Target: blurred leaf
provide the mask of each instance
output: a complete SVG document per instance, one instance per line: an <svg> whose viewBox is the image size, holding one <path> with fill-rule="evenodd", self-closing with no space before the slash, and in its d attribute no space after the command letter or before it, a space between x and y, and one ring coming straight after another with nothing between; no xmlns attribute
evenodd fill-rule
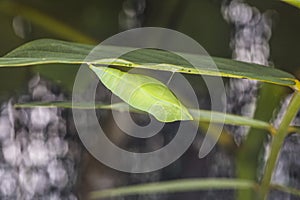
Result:
<svg viewBox="0 0 300 200"><path fill-rule="evenodd" d="M289 4L294 6L300 9L300 0L280 0L282 1Z"/></svg>
<svg viewBox="0 0 300 200"><path fill-rule="evenodd" d="M96 42L95 40L89 37L78 31L66 24L52 17L45 14L45 13L31 7L27 6L15 1L3 0L1 1L0 2L0 12L3 13L13 16L20 15L28 20L33 23L39 26L44 28L44 29L57 35L65 39L66 39L79 42L83 42L91 44L95 44Z"/></svg>
<svg viewBox="0 0 300 200"><path fill-rule="evenodd" d="M130 67L167 71L191 74L218 76L237 78L244 78L266 82L292 87L294 89L299 87L299 81L290 74L280 70L255 64L246 63L222 58L213 58L213 60L219 69L217 70L212 66L212 62L210 57L191 54L181 54L185 59L192 60L196 68L187 65L185 61L177 56L166 51L151 49L143 49L139 50L134 53L122 56L122 59L111 58L111 52L124 52L123 49L130 50L136 50L132 48L112 46L106 46L96 53L100 54L103 59L97 60L96 56L89 64L112 65L123 67L132 68ZM39 64L56 63L78 64L87 63L84 60L94 47L92 46L55 40L47 39L41 39L26 44L9 53L0 59L0 67L10 67L27 66Z"/></svg>
<svg viewBox="0 0 300 200"><path fill-rule="evenodd" d="M221 178L217 179L186 179L171 181L143 184L128 186L112 189L108 189L100 191L91 192L90 195L91 199L95 199L111 197L141 194L161 193L180 192L195 191L200 190L223 189L221 190L228 189L246 189L250 188L255 189L257 186L255 182L246 180L238 179L232 179Z"/></svg>

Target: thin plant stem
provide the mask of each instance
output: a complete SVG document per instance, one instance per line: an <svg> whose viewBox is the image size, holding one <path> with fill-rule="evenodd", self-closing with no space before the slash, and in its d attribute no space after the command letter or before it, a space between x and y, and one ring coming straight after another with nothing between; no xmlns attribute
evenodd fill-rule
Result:
<svg viewBox="0 0 300 200"><path fill-rule="evenodd" d="M182 192L202 190L213 189L246 189L250 188L254 190L258 188L255 182L249 180L220 178L218 179L185 179L153 183L144 184L128 186L117 188L95 191L90 193L90 199L95 199L111 197L132 195L141 194L166 193L175 192Z"/></svg>
<svg viewBox="0 0 300 200"><path fill-rule="evenodd" d="M278 129L275 135L272 140L271 147L271 151L268 159L267 162L264 175L262 180L261 187L260 191L261 199L266 200L270 187L273 172L276 166L277 160L279 156L280 150L284 142L284 140L290 124L299 110L300 108L300 95L299 91L295 91L291 100L287 108L286 112Z"/></svg>

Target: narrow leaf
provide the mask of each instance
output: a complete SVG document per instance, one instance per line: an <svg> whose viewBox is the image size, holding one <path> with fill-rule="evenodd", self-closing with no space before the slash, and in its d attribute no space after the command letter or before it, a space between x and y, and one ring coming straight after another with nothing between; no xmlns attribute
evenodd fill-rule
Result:
<svg viewBox="0 0 300 200"><path fill-rule="evenodd" d="M98 59L96 58L88 63L104 65L110 64L122 67L131 67L149 69L168 71L181 73L192 74L218 76L237 78L244 78L266 82L296 88L300 87L300 85L297 79L289 73L276 69L255 64L242 62L221 58L212 58L219 70L217 70L211 66L211 58L209 57L190 54L180 54L185 58L192 60L195 65L196 69L187 65L187 62L175 55L165 51L153 49L142 49L138 51L124 55L121 60L113 57L111 52L123 52L124 49L129 50L134 50L133 48L116 46L105 46L99 53L103 59ZM17 48L0 59L0 67L12 67L29 66L39 64L59 63L72 64L79 64L86 63L85 58L92 51L93 46L49 39L40 39L26 44ZM115 58L115 62L110 61Z"/></svg>
<svg viewBox="0 0 300 200"><path fill-rule="evenodd" d="M5 14L9 15L13 17L19 15L23 17L32 23L39 26L52 33L56 34L56 35L66 39L81 42L85 42L93 44L97 42L97 41L87 36L68 25L52 17L45 14L46 13L38 10L40 9L36 9L20 2L11 1L3 0L4 1L0 1L0 8L1 14Z"/></svg>
<svg viewBox="0 0 300 200"><path fill-rule="evenodd" d="M282 1L289 4L294 6L300 9L300 0L280 0Z"/></svg>

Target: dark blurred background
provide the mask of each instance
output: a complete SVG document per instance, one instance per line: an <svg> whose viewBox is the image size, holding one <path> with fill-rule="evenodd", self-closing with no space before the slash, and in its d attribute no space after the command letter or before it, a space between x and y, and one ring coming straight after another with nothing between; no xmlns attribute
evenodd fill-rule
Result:
<svg viewBox="0 0 300 200"><path fill-rule="evenodd" d="M51 38L91 44L97 44L111 36L129 28L148 26L170 28L181 32L191 37L200 43L211 56L231 58L231 51L229 44L232 28L223 18L221 12L222 0L145 0L142 8L130 5L130 0L88 0L84 1L62 0L43 1L39 0L28 0L24 1L18 0L0 0L0 56L4 55L13 49L27 42L41 38ZM149 174L150 178L143 176L120 173L101 165L92 158L88 158L85 164L90 166L89 170L94 172L86 175L82 184L87 183L83 189L87 191L99 189L98 185L111 186L124 185L146 181L158 181L164 179L170 179L188 177L202 177L209 176L204 168L223 170L220 174L231 176L230 164L223 163L220 167L211 164L222 158L226 152L215 152L213 157L208 157L200 161L197 157L198 146L162 172ZM273 20L272 37L270 43L271 55L270 60L277 67L292 73L300 79L300 10L282 2L270 0L250 0L246 2L263 12L269 10ZM78 66L50 65L46 67L38 66L23 68L0 69L0 101L6 100L13 95L18 95L26 91L28 80L37 72L51 79L62 86L66 92L70 92ZM177 199L183 198L192 199L193 193L182 196L178 194ZM90 179L96 180L99 184L90 185ZM137 13L132 18L132 9ZM161 197L152 197L158 199L164 199ZM209 200L209 192L207 195Z"/></svg>

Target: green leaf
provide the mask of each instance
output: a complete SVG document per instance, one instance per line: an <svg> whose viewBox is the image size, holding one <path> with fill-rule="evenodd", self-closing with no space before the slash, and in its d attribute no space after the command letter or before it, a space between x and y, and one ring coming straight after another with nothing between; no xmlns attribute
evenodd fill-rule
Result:
<svg viewBox="0 0 300 200"><path fill-rule="evenodd" d="M125 52L122 50L134 50L133 48L113 46L105 46L99 53L103 59L97 60L97 58L89 64L96 64L105 65L110 64L121 67L131 67L176 72L190 74L207 75L228 77L237 78L244 78L282 85L291 87L295 89L300 87L297 79L289 73L276 69L259 65L242 62L221 58L212 58L219 70L211 67L211 58L209 57L190 54L180 54L185 58L192 60L195 65L196 69L187 64L188 63L178 56L165 51L153 49L142 49L125 55L120 59L113 58L111 52ZM93 46L48 39L40 39L26 44L16 49L0 59L0 67L14 67L27 66L39 64L55 63L76 64L87 63L84 60L93 48Z"/></svg>
<svg viewBox="0 0 300 200"><path fill-rule="evenodd" d="M300 0L280 0L282 1L289 4L294 6L300 9Z"/></svg>
<svg viewBox="0 0 300 200"><path fill-rule="evenodd" d="M141 194L161 193L180 192L195 191L200 190L223 189L221 190L228 189L254 189L258 186L255 182L247 180L235 179L220 178L216 179L210 178L205 179L185 179L172 181L168 181L155 183L142 184L117 188L113 189L108 189L100 191L90 192L90 198L93 199L112 197L121 196Z"/></svg>
<svg viewBox="0 0 300 200"><path fill-rule="evenodd" d="M169 122L185 120L193 120L193 118L190 114L186 108L169 89L168 87L161 82L151 77L139 74L132 74L115 69L111 68L97 67L90 65L90 67L96 74L104 85L116 95L131 106L137 109L147 112L151 114L158 120L162 122Z"/></svg>

